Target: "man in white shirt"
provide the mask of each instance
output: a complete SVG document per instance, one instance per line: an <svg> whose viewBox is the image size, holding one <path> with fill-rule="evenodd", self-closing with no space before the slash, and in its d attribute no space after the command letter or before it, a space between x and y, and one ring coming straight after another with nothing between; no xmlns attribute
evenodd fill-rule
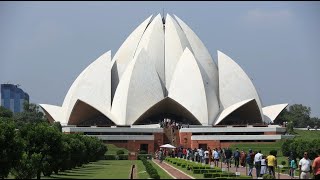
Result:
<svg viewBox="0 0 320 180"><path fill-rule="evenodd" d="M310 177L310 173L312 169L312 166L311 161L308 157L308 153L306 152L304 152L304 156L299 162L299 169L301 173L300 175L300 179L309 179Z"/></svg>
<svg viewBox="0 0 320 180"><path fill-rule="evenodd" d="M264 154L261 154L261 150L259 150L258 153L257 152L254 158L254 163L256 170L256 174L257 178L260 177L261 168L261 164L262 156Z"/></svg>

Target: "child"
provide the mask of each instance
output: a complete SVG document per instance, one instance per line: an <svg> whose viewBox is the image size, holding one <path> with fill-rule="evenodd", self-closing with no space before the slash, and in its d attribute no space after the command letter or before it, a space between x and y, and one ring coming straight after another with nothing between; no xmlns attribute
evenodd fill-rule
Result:
<svg viewBox="0 0 320 180"><path fill-rule="evenodd" d="M267 156L263 155L261 161L261 168L260 175L261 177L268 172L267 171L266 157Z"/></svg>

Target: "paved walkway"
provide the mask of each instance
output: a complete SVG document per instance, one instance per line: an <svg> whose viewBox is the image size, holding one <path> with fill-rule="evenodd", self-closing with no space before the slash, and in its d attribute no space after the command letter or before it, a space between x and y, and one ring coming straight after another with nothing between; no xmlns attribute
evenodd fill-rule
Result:
<svg viewBox="0 0 320 180"><path fill-rule="evenodd" d="M161 163L157 160L153 159L152 161L165 171L167 173L175 179L195 179L182 171L172 166L164 161Z"/></svg>
<svg viewBox="0 0 320 180"><path fill-rule="evenodd" d="M231 172L240 172L240 175L246 175L248 172L249 169L248 166L246 171L246 167L243 167L235 168L233 164L229 170ZM275 171L276 179L291 179L291 178L288 174L284 174L276 172ZM253 168L253 173L252 171L253 177L253 179L257 179L256 174L256 170L257 169ZM226 169L224 170L227 171L228 171L227 164L226 166L223 162L222 164L222 168ZM296 175L294 179L300 179ZM221 168L221 163L219 163L219 167ZM261 177L258 179L262 179ZM277 169L276 170L277 172Z"/></svg>

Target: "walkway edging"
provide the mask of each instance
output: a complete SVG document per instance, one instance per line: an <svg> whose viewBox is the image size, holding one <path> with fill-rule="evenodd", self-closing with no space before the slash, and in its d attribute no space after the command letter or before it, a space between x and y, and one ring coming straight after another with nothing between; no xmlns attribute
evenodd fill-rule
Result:
<svg viewBox="0 0 320 180"><path fill-rule="evenodd" d="M197 179L189 175L177 168L172 166L169 164L165 162L164 161L165 164L179 171L185 175L191 178L192 179Z"/></svg>
<svg viewBox="0 0 320 180"><path fill-rule="evenodd" d="M154 163L155 164L159 167L169 175L174 179L178 179L170 173L162 167L156 162L155 161L153 158L152 160Z"/></svg>

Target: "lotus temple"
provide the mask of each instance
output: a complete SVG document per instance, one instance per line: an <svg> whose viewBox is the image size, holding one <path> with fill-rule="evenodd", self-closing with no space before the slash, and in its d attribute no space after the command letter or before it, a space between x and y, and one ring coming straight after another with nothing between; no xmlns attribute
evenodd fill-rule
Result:
<svg viewBox="0 0 320 180"><path fill-rule="evenodd" d="M273 142L286 137L285 128L272 124L279 114L289 104L278 104L270 106L264 106L255 87L250 78L236 62L223 52L217 51L217 64L213 59L208 50L192 29L177 16L167 14L164 18L159 14L155 16L151 15L132 32L113 56L110 51L103 54L94 61L76 78L65 97L62 106L40 104L50 122L58 121L62 124L64 133L83 133L89 136L96 136L105 142L129 149L130 151L145 150L152 153L162 144L169 143L193 148L206 147L226 147L233 143L254 142ZM173 132L159 125L165 118L183 125L181 129Z"/></svg>

